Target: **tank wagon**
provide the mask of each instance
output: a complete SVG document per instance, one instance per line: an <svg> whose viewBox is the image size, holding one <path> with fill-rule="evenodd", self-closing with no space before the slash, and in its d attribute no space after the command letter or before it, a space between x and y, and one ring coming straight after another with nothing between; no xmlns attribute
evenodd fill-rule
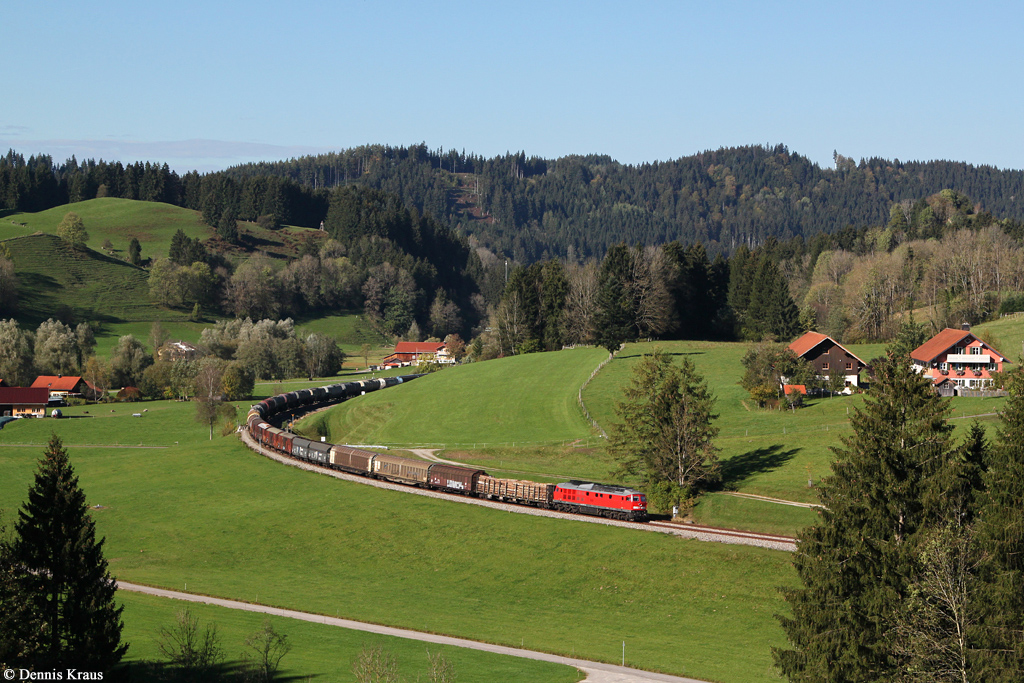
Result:
<svg viewBox="0 0 1024 683"><path fill-rule="evenodd" d="M530 481L494 478L482 470L443 463L434 463L388 454L380 454L347 446L313 441L272 426L269 420L279 414L319 404L335 402L406 382L420 375L408 375L399 377L352 382L296 391L268 398L251 407L246 420L248 432L261 446L296 459L345 472L403 484L509 503L631 521L647 520L646 499L644 493L624 487L574 480L558 484L547 484Z"/></svg>

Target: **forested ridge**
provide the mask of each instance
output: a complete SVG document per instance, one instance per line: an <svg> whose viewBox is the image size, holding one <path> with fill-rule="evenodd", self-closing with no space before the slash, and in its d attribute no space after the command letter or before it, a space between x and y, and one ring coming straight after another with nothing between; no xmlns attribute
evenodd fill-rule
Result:
<svg viewBox="0 0 1024 683"><path fill-rule="evenodd" d="M220 173L176 175L167 165L71 160L56 165L48 155L26 158L12 151L0 159L0 201L6 209L35 211L100 195L166 202L198 210L214 225L223 215L253 222L259 218L314 228L327 215L328 190L353 183L397 195L408 206L474 238L476 243L524 264L551 257L600 258L615 243L657 245L677 240L685 244L702 242L710 255L733 253L741 243L753 248L772 236L780 240L885 224L892 204L921 198L949 189L971 198L977 209L1005 219L1024 220L1024 172L950 161L906 162L874 158L857 161L836 153L834 168L823 168L782 145L723 148L669 161L627 165L599 155L571 156L550 160L518 153L489 158L454 150L431 150L422 144L405 147L366 145L334 153L276 162L241 165Z"/></svg>
<svg viewBox="0 0 1024 683"><path fill-rule="evenodd" d="M674 240L704 243L710 254L731 253L742 243L755 247L771 235L781 240L886 223L891 203L919 199L949 188L972 198L982 209L1002 218L1023 219L1024 172L948 161L912 162L874 158L857 162L836 153L834 168L823 168L782 145L724 148L664 162L626 165L600 155L572 156L549 160L518 153L488 159L463 152L432 150L422 145L408 147L364 146L337 153L232 168L227 173L237 178L269 174L287 177L310 189L356 182L400 195L406 203L474 236L483 245L525 263L549 257L600 257L615 243L658 245Z"/></svg>

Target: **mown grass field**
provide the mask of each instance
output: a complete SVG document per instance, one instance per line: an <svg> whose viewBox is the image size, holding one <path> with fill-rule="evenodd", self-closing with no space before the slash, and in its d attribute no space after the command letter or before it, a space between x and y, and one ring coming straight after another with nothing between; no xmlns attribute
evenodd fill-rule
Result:
<svg viewBox="0 0 1024 683"><path fill-rule="evenodd" d="M363 647L379 646L396 657L401 675L407 681L426 680L428 654L442 653L453 665L459 681L463 683L492 683L496 681L515 683L573 683L581 678L576 670L566 666L443 646L433 645L400 638L381 636L298 620L268 617L275 631L287 636L292 649L281 661L279 676L286 680L345 682L356 681L352 667ZM158 646L162 630L171 627L178 611L187 607L198 620L202 629L208 624L215 624L225 656L224 668L229 671L244 663L245 638L262 627L266 615L121 591L116 598L125 606L123 640L131 644L125 659L137 671L143 662L159 663L164 660Z"/></svg>
<svg viewBox="0 0 1024 683"><path fill-rule="evenodd" d="M576 391L608 353L590 348L519 356L453 367L416 380L399 392L381 392L369 395L363 400L343 404L330 410L331 438L351 442L389 445L430 444L474 451L484 447L555 445L591 437L591 428L582 416L576 402Z"/></svg>
<svg viewBox="0 0 1024 683"><path fill-rule="evenodd" d="M92 418L17 421L0 431L0 505L12 515L29 486L43 444L52 429L64 434L90 505L101 505L94 513L113 573L127 581L196 592L616 662L626 640L627 664L722 681L772 680L769 648L784 639L772 615L784 607L776 588L794 582L788 553L699 542L572 521L530 517L351 484L285 467L247 451L232 435L208 441L206 429L193 421L194 405L167 402L141 404L149 410L140 418L130 417L140 406L70 408L73 416L89 410ZM163 449L109 448L114 443L171 446ZM416 382L386 391L412 391Z"/></svg>

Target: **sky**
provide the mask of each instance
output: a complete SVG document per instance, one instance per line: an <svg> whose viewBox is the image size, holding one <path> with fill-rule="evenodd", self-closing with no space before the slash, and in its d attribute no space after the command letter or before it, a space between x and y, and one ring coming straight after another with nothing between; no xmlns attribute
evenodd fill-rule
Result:
<svg viewBox="0 0 1024 683"><path fill-rule="evenodd" d="M945 159L1024 169L1024 52L1020 48L1024 9L1019 3L879 2L831 3L698 1L542 2L259 2L0 2L4 63L0 76L0 149L67 157L166 162L178 172L215 170L246 161L279 159L370 144L418 144L491 156L513 151L552 159L571 154L604 154L629 165L671 159L710 149L750 144L782 144L824 166L832 166L834 150L851 158Z"/></svg>

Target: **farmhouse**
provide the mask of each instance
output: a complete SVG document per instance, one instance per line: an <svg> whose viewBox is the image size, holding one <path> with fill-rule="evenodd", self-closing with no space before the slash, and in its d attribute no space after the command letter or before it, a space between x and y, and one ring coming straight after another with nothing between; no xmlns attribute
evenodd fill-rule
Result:
<svg viewBox="0 0 1024 683"><path fill-rule="evenodd" d="M0 416L13 417L44 417L49 400L49 391L45 388L5 387L0 387Z"/></svg>
<svg viewBox="0 0 1024 683"><path fill-rule="evenodd" d="M56 400L71 397L79 397L94 398L100 393L91 383L79 376L38 376L30 388L44 388L48 390L50 398Z"/></svg>
<svg viewBox="0 0 1024 683"><path fill-rule="evenodd" d="M188 342L182 341L170 341L161 346L157 351L157 360L161 361L172 362L179 360L183 360L192 361L204 355L202 350L198 347Z"/></svg>
<svg viewBox="0 0 1024 683"><path fill-rule="evenodd" d="M788 348L794 352L798 357L806 359L811 364L819 378L827 378L838 370L844 377L847 386L859 387L859 373L866 368L867 364L840 344L826 335L815 332L808 332L790 344Z"/></svg>
<svg viewBox="0 0 1024 683"><path fill-rule="evenodd" d="M971 333L966 324L963 329L946 328L913 351L910 355L916 370L932 379L936 387L944 386L952 388L980 389L992 384L992 376L1003 371L1003 365L1010 362L1006 357Z"/></svg>
<svg viewBox="0 0 1024 683"><path fill-rule="evenodd" d="M442 342L398 342L393 353L385 357L381 363L382 367L395 367L417 363L423 360L431 360L444 364L454 363L454 359L447 353L446 345Z"/></svg>

